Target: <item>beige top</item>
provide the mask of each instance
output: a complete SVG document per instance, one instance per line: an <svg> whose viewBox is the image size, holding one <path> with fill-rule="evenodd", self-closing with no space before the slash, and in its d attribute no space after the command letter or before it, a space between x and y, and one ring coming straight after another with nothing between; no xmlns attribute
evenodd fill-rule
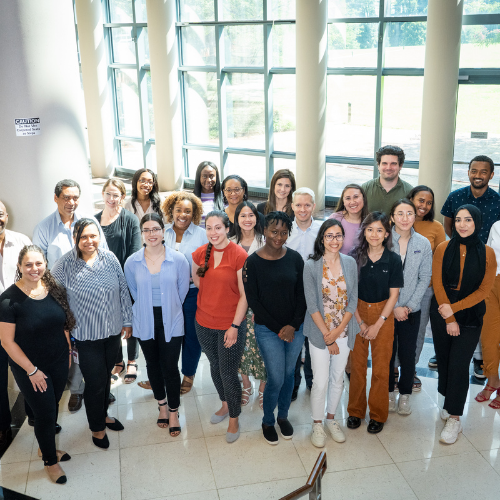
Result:
<svg viewBox="0 0 500 500"><path fill-rule="evenodd" d="M325 260L323 263L323 271L322 288L325 322L328 329L331 330L337 327L341 324L347 308L347 288L345 279L342 273L336 278L333 277ZM343 338L347 336L347 325L346 327L339 338Z"/></svg>
<svg viewBox="0 0 500 500"><path fill-rule="evenodd" d="M130 212L138 217L139 221L141 221L145 214L154 213L156 212L153 209L152 203L151 200L149 206L145 212L142 207L138 201L136 199L136 201L133 207L133 204L132 206L131 197L126 203L124 207L126 209L130 211ZM165 223L166 221L165 217L164 216L163 219ZM135 205L136 210L135 212L134 207Z"/></svg>

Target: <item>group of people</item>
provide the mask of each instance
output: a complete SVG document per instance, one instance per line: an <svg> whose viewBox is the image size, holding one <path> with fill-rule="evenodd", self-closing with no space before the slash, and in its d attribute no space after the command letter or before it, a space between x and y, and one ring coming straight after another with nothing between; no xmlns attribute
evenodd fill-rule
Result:
<svg viewBox="0 0 500 500"><path fill-rule="evenodd" d="M476 156L469 165L470 186L451 192L443 207L444 227L435 219L434 190L424 185L413 187L400 178L405 153L397 146L383 146L376 154L379 176L363 185L349 184L344 188L335 213L323 223L314 219L315 193L307 187L297 187L293 171L277 170L271 181L268 200L255 207L248 199L248 184L238 175L228 175L222 182L215 164L203 161L196 171L194 192L175 191L161 201L155 173L141 168L133 177L131 199L125 204L125 185L112 177L102 186L104 209L94 217L79 212L80 185L66 178L55 187L56 211L36 226L32 243L28 237L7 229L7 208L0 203L0 440L9 438L10 416L7 394L7 358L25 401L29 424L33 425L44 467L52 481L63 484L67 479L59 463L71 459L68 453L56 449L57 406L67 383L71 392L69 411L79 411L83 399L93 443L103 449L110 447L106 430L121 431L125 426L107 415L111 384L124 374L124 384L136 381L139 346L146 360L148 380L138 383L158 401L157 425L176 437L182 432L179 417L180 396L191 391L202 351L206 354L221 404L210 419L214 425L228 418L227 443L237 441L240 431L238 419L243 406L249 404L254 389L250 376L258 382L258 404L263 411L262 430L265 441L276 446L281 438L292 439L293 427L287 416L292 401L297 398L302 361L311 404L313 446L324 447L328 433L339 444L347 438L335 415L347 375L350 379L347 428L359 428L369 405L368 433L381 432L390 412L411 414L411 394L422 389L416 370L430 317L439 377L438 391L443 397L441 442L452 445L458 438L469 382L469 366L473 356L489 382L475 400L485 402L497 391L491 407L500 408L499 352L500 328L500 195L487 186L495 171L491 158ZM367 369L371 346L371 385L367 401ZM126 339L127 364L120 339Z"/></svg>

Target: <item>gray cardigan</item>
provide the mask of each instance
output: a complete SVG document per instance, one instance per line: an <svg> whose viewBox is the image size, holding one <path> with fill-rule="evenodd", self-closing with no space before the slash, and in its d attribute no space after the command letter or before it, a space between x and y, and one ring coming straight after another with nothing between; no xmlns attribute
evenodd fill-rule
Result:
<svg viewBox="0 0 500 500"><path fill-rule="evenodd" d="M314 322L311 316L314 312L319 312L324 319L324 313L322 289L323 269L323 258L316 261L309 259L305 261L304 272L304 288L307 306L307 312L304 323L304 334L315 347L321 349L325 349L326 345L324 341L323 335ZM359 326L354 316L358 300L358 279L357 264L353 258L343 254L339 254L341 261L341 269L346 281L348 301L346 311L354 314L348 324L348 347L353 350L356 336L360 330Z"/></svg>

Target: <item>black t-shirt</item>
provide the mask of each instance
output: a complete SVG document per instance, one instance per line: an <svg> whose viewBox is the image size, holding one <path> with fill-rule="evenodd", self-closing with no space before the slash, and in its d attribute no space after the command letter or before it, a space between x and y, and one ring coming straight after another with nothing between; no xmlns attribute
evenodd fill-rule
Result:
<svg viewBox="0 0 500 500"><path fill-rule="evenodd" d="M0 297L0 322L15 324L15 341L32 363L40 368L49 366L60 359L63 354L68 355L69 346L64 331L66 316L62 308L50 294L42 300L31 299L14 284L7 289ZM10 359L11 364L15 363Z"/></svg>
<svg viewBox="0 0 500 500"><path fill-rule="evenodd" d="M369 303L377 303L388 299L390 295L390 288L400 288L404 286L403 270L401 257L385 248L381 257L378 261L373 262L368 258L366 265L361 268L358 286L358 298Z"/></svg>

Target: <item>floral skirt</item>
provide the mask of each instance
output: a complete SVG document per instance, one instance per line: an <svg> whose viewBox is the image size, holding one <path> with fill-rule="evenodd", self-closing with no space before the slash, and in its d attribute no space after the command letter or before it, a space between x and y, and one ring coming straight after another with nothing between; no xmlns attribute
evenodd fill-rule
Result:
<svg viewBox="0 0 500 500"><path fill-rule="evenodd" d="M244 350L239 369L239 373L243 375L252 376L257 380L263 381L267 381L267 376L264 362L260 354L255 337L254 324L252 320L253 312L249 307L246 317L247 322L246 337L246 341Z"/></svg>

